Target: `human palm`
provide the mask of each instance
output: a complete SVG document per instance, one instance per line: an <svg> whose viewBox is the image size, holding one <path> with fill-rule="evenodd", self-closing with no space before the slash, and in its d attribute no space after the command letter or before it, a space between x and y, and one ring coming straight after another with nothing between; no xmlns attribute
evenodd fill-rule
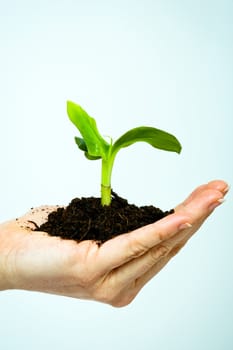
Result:
<svg viewBox="0 0 233 350"><path fill-rule="evenodd" d="M34 209L19 219L10 221L0 225L0 289L24 289L104 302L116 306L123 306L129 304L135 297L144 285L160 271L179 251L213 211L221 203L228 188L226 183L222 181L213 181L208 184L198 187L184 202L177 206L174 213L154 223L125 234L116 237L100 245L92 241L83 241L79 243L72 240L65 240L58 237L51 237L46 232L34 231L35 225L41 225L47 218L49 212L54 211L57 207L42 207Z"/></svg>

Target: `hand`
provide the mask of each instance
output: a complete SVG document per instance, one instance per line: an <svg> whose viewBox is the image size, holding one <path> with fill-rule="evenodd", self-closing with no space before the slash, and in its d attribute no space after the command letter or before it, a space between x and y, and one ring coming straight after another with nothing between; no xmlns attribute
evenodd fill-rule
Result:
<svg viewBox="0 0 233 350"><path fill-rule="evenodd" d="M222 181L213 181L208 184L199 187L181 204L177 206L174 213L154 223L125 234L116 237L99 246L94 241L84 241L80 243L70 240L62 240L61 238L48 236L46 232L33 232L34 226L33 222L39 225L46 220L49 212L53 211L55 207L43 207L35 209L17 220L10 221L0 225L0 289L20 289L44 292L78 298L94 300L110 304L117 307L124 306L130 303L146 283L157 274L186 243L218 205L220 205L228 188L226 183Z"/></svg>

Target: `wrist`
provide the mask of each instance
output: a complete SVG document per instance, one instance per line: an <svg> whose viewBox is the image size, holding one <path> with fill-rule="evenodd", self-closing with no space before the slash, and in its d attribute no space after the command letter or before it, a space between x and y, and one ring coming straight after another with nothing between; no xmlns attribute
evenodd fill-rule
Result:
<svg viewBox="0 0 233 350"><path fill-rule="evenodd" d="M0 227L0 291L11 289L12 289L9 276L10 275L9 270L10 272L9 263L9 249L7 249L7 241L9 241L9 237L8 235L9 233L7 229L8 224L1 224Z"/></svg>
<svg viewBox="0 0 233 350"><path fill-rule="evenodd" d="M5 264L3 260L4 260L2 256L1 255L0 257L0 291L2 291L12 289L11 284L10 284L8 279L7 276L7 272L5 268ZM1 254L1 252L0 251L0 256Z"/></svg>
<svg viewBox="0 0 233 350"><path fill-rule="evenodd" d="M5 279L3 274L1 272L1 267L0 270L0 291L8 290L11 289L10 285L7 280L8 279Z"/></svg>

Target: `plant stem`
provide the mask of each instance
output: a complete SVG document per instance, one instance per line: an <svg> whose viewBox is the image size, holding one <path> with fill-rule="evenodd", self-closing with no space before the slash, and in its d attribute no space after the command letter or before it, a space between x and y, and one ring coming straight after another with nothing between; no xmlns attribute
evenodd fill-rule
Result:
<svg viewBox="0 0 233 350"><path fill-rule="evenodd" d="M102 165L101 184L101 203L103 207L105 205L108 206L111 204L111 179L112 169L115 157L111 157L107 160L102 159Z"/></svg>
<svg viewBox="0 0 233 350"><path fill-rule="evenodd" d="M111 203L111 186L105 186L101 184L101 205L104 206L109 206Z"/></svg>

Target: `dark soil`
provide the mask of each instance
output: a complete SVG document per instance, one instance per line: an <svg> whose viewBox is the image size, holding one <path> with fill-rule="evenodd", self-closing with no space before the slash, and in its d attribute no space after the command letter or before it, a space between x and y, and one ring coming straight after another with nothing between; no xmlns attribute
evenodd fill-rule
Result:
<svg viewBox="0 0 233 350"><path fill-rule="evenodd" d="M66 208L59 208L55 211L49 214L48 221L36 229L38 231L44 231L53 236L59 236L65 239L72 239L79 242L83 240L94 240L100 243L102 243L120 234L129 232L143 226L154 222L174 212L173 210L163 212L162 210L153 206L146 206L138 207L132 204L128 204L127 200L120 197L112 191L112 201L110 206L101 206L100 198L91 197L87 198L74 198Z"/></svg>

